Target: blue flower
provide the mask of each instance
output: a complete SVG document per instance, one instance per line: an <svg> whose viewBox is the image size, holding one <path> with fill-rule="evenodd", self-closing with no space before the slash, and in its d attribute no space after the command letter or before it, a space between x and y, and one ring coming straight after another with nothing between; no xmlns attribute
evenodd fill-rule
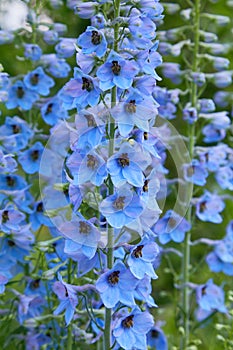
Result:
<svg viewBox="0 0 233 350"><path fill-rule="evenodd" d="M129 143L123 143L118 152L108 159L107 164L107 168L112 180L113 184L117 187L121 186L127 182L132 185L136 187L142 187L144 184L144 176L143 172L150 163L151 159L147 151L142 152L144 151L140 148L139 144L135 143L133 148Z"/></svg>
<svg viewBox="0 0 233 350"><path fill-rule="evenodd" d="M89 105L93 107L98 104L99 99L100 95L100 90L97 84L97 81L90 76L83 73L79 68L75 68L74 73L74 79L72 79L67 83L66 83L61 92L60 96L63 101L63 106L67 109L78 108L79 110L84 108Z"/></svg>
<svg viewBox="0 0 233 350"><path fill-rule="evenodd" d="M58 41L59 37L58 33L56 32L58 31L52 30L48 30L43 33L43 39L48 45L52 45L56 43Z"/></svg>
<svg viewBox="0 0 233 350"><path fill-rule="evenodd" d="M23 152L22 151L18 157L18 160L21 165L26 173L31 174L32 174L39 171L41 157L44 149L43 145L39 142L36 142L31 148Z"/></svg>
<svg viewBox="0 0 233 350"><path fill-rule="evenodd" d="M185 164L183 165L184 173L184 179L189 182L191 182L197 185L201 186L205 185L206 181L206 179L208 176L208 172L205 168L203 164L201 164L198 160L194 159L193 159L191 164Z"/></svg>
<svg viewBox="0 0 233 350"><path fill-rule="evenodd" d="M71 69L68 63L63 58L59 58L54 54L46 54L48 55L43 55L41 60L44 65L46 65L46 70L55 77L58 78L64 78L68 76Z"/></svg>
<svg viewBox="0 0 233 350"><path fill-rule="evenodd" d="M153 266L153 262L159 254L160 252L158 245L154 242L144 239L138 244L130 249L130 254L127 260L130 270L135 277L139 279L143 278L145 274L151 277L156 279L157 275L155 274Z"/></svg>
<svg viewBox="0 0 233 350"><path fill-rule="evenodd" d="M153 99L147 98L143 98L142 95L136 92L133 92L128 96L126 101L117 105L117 107L113 108L112 113L113 118L117 121L120 134L126 138L133 129L135 125L142 131L149 132L149 120L154 121L155 117L158 113L157 109L158 105Z"/></svg>
<svg viewBox="0 0 233 350"><path fill-rule="evenodd" d="M61 99L58 98L60 97L54 97L44 104L41 109L41 114L43 119L46 123L50 125L54 125L58 123L59 120L68 118L68 114L66 110L63 108L62 107L62 103Z"/></svg>
<svg viewBox="0 0 233 350"><path fill-rule="evenodd" d="M44 213L44 209L43 202L36 202L34 206L34 209L30 216L30 221L32 229L35 231L41 227L41 225L44 225L49 227L53 226L53 225L49 217Z"/></svg>
<svg viewBox="0 0 233 350"><path fill-rule="evenodd" d="M163 350L168 350L168 346L167 339L164 333L157 323L156 325L152 327L152 328L147 334L147 343L152 349Z"/></svg>
<svg viewBox="0 0 233 350"><path fill-rule="evenodd" d="M217 194L212 194L208 191L205 191L205 192L202 196L197 199L196 208L196 214L199 219L203 221L211 222L216 223L220 223L222 222L222 218L220 214L218 214L224 210L225 204Z"/></svg>
<svg viewBox="0 0 233 350"><path fill-rule="evenodd" d="M192 124L197 121L198 117L196 108L195 108L191 106L186 106L183 110L183 119L186 121L190 124Z"/></svg>
<svg viewBox="0 0 233 350"><path fill-rule="evenodd" d="M14 158L13 159L12 155L6 154L5 155L1 149L0 150L0 173L12 173L17 170L16 169L18 165Z"/></svg>
<svg viewBox="0 0 233 350"><path fill-rule="evenodd" d="M24 110L30 110L33 104L38 98L38 94L35 92L28 89L22 81L18 80L15 84L10 87L8 95L8 101L6 102L6 106L8 109L12 109L18 107L18 106L22 108Z"/></svg>
<svg viewBox="0 0 233 350"><path fill-rule="evenodd" d="M106 219L111 226L117 228L122 228L123 226L128 224L135 220L143 211L143 206L138 196L131 191L128 186L122 186L117 190L115 194L109 196L102 201L99 208L102 215L106 217Z"/></svg>
<svg viewBox="0 0 233 350"><path fill-rule="evenodd" d="M2 135L4 135L3 141L2 141L4 146L8 152L16 152L27 146L28 142L32 137L34 133L33 131L25 121L17 116L13 116L15 117L6 117L4 125L0 126L0 131Z"/></svg>
<svg viewBox="0 0 233 350"><path fill-rule="evenodd" d="M65 317L66 325L69 325L74 315L76 306L77 306L78 302L77 290L76 286L63 282L62 276L58 273L58 278L59 280L54 283L52 288L54 293L58 296L60 302L59 306L55 309L54 314L54 315L58 315L59 314L65 310Z"/></svg>
<svg viewBox="0 0 233 350"><path fill-rule="evenodd" d="M54 86L54 80L50 77L44 73L44 71L42 67L37 67L37 68L25 76L24 79L25 86L29 89L38 93L44 96L48 95L52 86Z"/></svg>
<svg viewBox="0 0 233 350"><path fill-rule="evenodd" d="M107 308L111 308L115 307L118 302L120 302L125 305L131 306L135 305L133 294L133 290L134 290L138 281L131 273L121 261L115 263L114 267L110 270L102 274L98 279L96 283L96 288L99 293L102 301Z"/></svg>
<svg viewBox="0 0 233 350"><path fill-rule="evenodd" d="M81 214L77 214L77 216L72 221L63 223L59 226L59 230L64 237L69 239L76 243L76 250L80 249L84 255L90 259L94 257L97 247L100 236L98 229L89 221L84 218Z"/></svg>
<svg viewBox="0 0 233 350"><path fill-rule="evenodd" d="M75 39L71 38L61 38L60 37L59 42L55 47L55 49L57 53L57 57L60 58L67 58L73 56L75 52Z"/></svg>
<svg viewBox="0 0 233 350"><path fill-rule="evenodd" d="M165 244L171 241L171 240L175 242L179 243L183 241L185 236L185 233L190 230L191 226L189 222L184 218L183 218L172 210L168 210L170 211L167 211L163 218L159 219L155 225L153 226L152 231L157 234L159 239L160 243Z"/></svg>
<svg viewBox="0 0 233 350"><path fill-rule="evenodd" d="M226 314L227 310L224 304L224 293L221 287L218 286L213 283L212 279L209 279L206 284L201 285L196 288L196 293L197 301L200 310L197 311L197 316L198 320L204 319L201 316L201 312L200 313L198 312L203 310L205 318L210 314L215 311L218 311Z"/></svg>
<svg viewBox="0 0 233 350"><path fill-rule="evenodd" d="M126 89L130 88L133 82L133 78L135 77L139 70L138 66L134 63L130 61L126 61L122 56L111 50L106 62L102 66L98 68L96 75L100 81L99 85L102 90L105 91L112 88L112 87L116 86L122 89Z"/></svg>
<svg viewBox="0 0 233 350"><path fill-rule="evenodd" d="M24 47L24 53L25 57L32 60L33 61L39 60L42 54L42 50L41 49L38 45L34 44L25 44Z"/></svg>
<svg viewBox="0 0 233 350"><path fill-rule="evenodd" d="M0 228L3 232L10 233L12 229L13 230L18 230L20 229L20 225L19 224L25 219L25 215L19 211L14 209L14 208L9 206L0 211Z"/></svg>
<svg viewBox="0 0 233 350"><path fill-rule="evenodd" d="M101 31L96 28L92 26L88 26L85 32L79 36L77 43L82 48L82 52L85 54L90 54L95 52L97 57L103 57L105 54L107 50L107 42L104 35Z"/></svg>
<svg viewBox="0 0 233 350"><path fill-rule="evenodd" d="M107 176L106 163L104 159L96 152L93 150L85 155L83 158L78 151L73 153L69 158L67 162L67 166L69 167L73 176L73 185L81 185L89 181L95 185L99 187L103 183Z"/></svg>
<svg viewBox="0 0 233 350"><path fill-rule="evenodd" d="M146 335L154 324L152 315L150 315L147 311L143 312L140 311L139 308L135 308L131 313L123 316L118 319L115 326L113 331L113 335L118 343L123 349L130 350L136 349L145 350L147 349L146 339Z"/></svg>

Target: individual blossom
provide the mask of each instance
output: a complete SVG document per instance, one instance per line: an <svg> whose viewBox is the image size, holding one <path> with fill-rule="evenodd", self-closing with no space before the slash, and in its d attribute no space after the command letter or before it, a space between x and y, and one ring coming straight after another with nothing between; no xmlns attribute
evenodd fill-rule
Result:
<svg viewBox="0 0 233 350"><path fill-rule="evenodd" d="M139 197L135 194L133 192L128 185L126 185L121 187L112 195L105 198L101 203L99 208L102 215L106 217L107 222L114 228L122 228L123 226L128 224L135 220L143 211L143 206L141 202Z"/></svg>
<svg viewBox="0 0 233 350"><path fill-rule="evenodd" d="M139 71L137 64L131 61L128 61L114 51L112 50L109 55L106 61L103 65L99 67L96 74L100 82L99 85L102 90L105 91L112 88L116 86L122 89L127 89L131 87L133 82L134 77L136 76Z"/></svg>
<svg viewBox="0 0 233 350"><path fill-rule="evenodd" d="M58 32L52 29L50 30L48 30L43 33L43 40L44 40L46 44L51 45L53 45L58 41L59 37Z"/></svg>
<svg viewBox="0 0 233 350"><path fill-rule="evenodd" d="M153 298L151 295L152 291L152 286L151 279L152 278L147 275L143 275L145 276L141 279L139 281L134 291L134 298L137 300L144 302L149 307L157 307Z"/></svg>
<svg viewBox="0 0 233 350"><path fill-rule="evenodd" d="M41 49L38 45L34 44L25 44L24 47L24 53L25 57L33 61L39 60L42 54L42 50Z"/></svg>
<svg viewBox="0 0 233 350"><path fill-rule="evenodd" d="M158 240L159 238L160 243L165 244L171 241L171 240L177 243L179 243L183 241L185 237L185 233L190 230L191 226L189 222L178 214L172 210L168 210L164 216L156 222L157 223L153 226L152 231L158 235Z"/></svg>
<svg viewBox="0 0 233 350"><path fill-rule="evenodd" d="M154 100L149 98L144 98L140 93L134 92L127 97L126 101L119 103L111 112L113 118L117 121L118 127L120 133L123 137L127 137L136 125L141 131L149 132L149 121L154 121L155 117L158 113L157 109L158 105Z"/></svg>
<svg viewBox="0 0 233 350"><path fill-rule="evenodd" d="M167 339L159 323L156 323L147 334L147 344L153 349L164 350L168 350L168 346Z"/></svg>
<svg viewBox="0 0 233 350"><path fill-rule="evenodd" d="M13 207L9 206L0 211L0 228L3 232L8 233L10 233L12 229L13 230L19 230L20 228L20 224L24 221L25 217L25 215L21 212L17 210L16 211Z"/></svg>
<svg viewBox="0 0 233 350"><path fill-rule="evenodd" d="M143 151L137 143L134 144L134 147L127 143L123 143L118 152L108 159L107 163L107 167L108 171L111 176L111 180L116 187L119 187L125 184L126 182L136 187L142 187L144 184L144 176L143 172L148 165L150 164L151 160L150 156L147 151Z"/></svg>
<svg viewBox="0 0 233 350"><path fill-rule="evenodd" d="M12 173L16 171L18 165L13 156L8 154L4 154L2 150L0 148L0 173Z"/></svg>
<svg viewBox="0 0 233 350"><path fill-rule="evenodd" d="M63 101L63 105L65 109L69 109L76 108L80 110L88 106L89 105L93 107L98 104L99 99L100 95L100 90L97 81L90 76L83 73L79 68L74 68L74 78L69 81L63 88L59 96Z"/></svg>
<svg viewBox="0 0 233 350"><path fill-rule="evenodd" d="M46 67L46 71L47 71L56 78L65 78L68 76L71 69L68 63L63 58L59 58L54 54L46 54L48 55L44 55L41 57L41 61Z"/></svg>
<svg viewBox="0 0 233 350"><path fill-rule="evenodd" d="M218 311L224 313L228 312L224 304L224 293L222 289L222 288L214 284L212 279L209 279L206 284L201 285L196 288L196 293L197 301L199 308L196 313L196 316L198 320L202 320L202 319L207 317L213 312Z"/></svg>
<svg viewBox="0 0 233 350"><path fill-rule="evenodd" d="M58 43L55 47L55 48L57 55L58 58L66 58L71 57L74 55L75 51L75 42L76 40L72 38L60 38Z"/></svg>
<svg viewBox="0 0 233 350"><path fill-rule="evenodd" d="M3 136L4 135L1 139L3 144L5 148L8 152L16 152L26 147L28 143L28 141L32 138L34 133L33 131L27 123L27 122L17 116L11 117L7 116L5 119L5 123L1 126L0 127L0 132Z"/></svg>
<svg viewBox="0 0 233 350"><path fill-rule="evenodd" d="M41 108L41 115L43 119L47 124L51 125L55 125L57 124L59 120L68 118L68 114L66 110L62 107L62 100L57 96L56 96L51 99L48 100Z"/></svg>
<svg viewBox="0 0 233 350"><path fill-rule="evenodd" d="M107 176L106 163L104 159L96 152L92 150L83 157L78 151L73 153L69 158L67 162L67 166L68 166L72 174L73 178L73 185L81 185L89 181L94 185L99 186L103 183Z"/></svg>
<svg viewBox="0 0 233 350"><path fill-rule="evenodd" d="M145 274L151 277L152 278L157 278L157 274L156 276L153 266L153 262L156 258L160 251L158 245L154 242L152 242L146 239L143 239L140 243L130 249L130 254L127 260L130 270L135 277L139 279L143 278Z"/></svg>
<svg viewBox="0 0 233 350"><path fill-rule="evenodd" d="M203 195L196 200L196 214L198 218L202 221L205 221L215 223L220 223L222 222L222 218L220 214L223 210L225 208L225 204L223 200L216 194L213 194L206 190Z"/></svg>
<svg viewBox="0 0 233 350"><path fill-rule="evenodd" d="M29 174L34 174L34 173L39 171L41 157L44 149L43 145L39 142L36 142L31 148L24 151L20 153L19 157L18 155L18 160L25 172Z"/></svg>
<svg viewBox="0 0 233 350"><path fill-rule="evenodd" d="M104 35L101 30L99 30L96 28L92 26L88 26L85 32L79 36L78 40L77 41L78 44L82 49L83 54L87 54L96 53L97 58L98 57L103 57L105 54L107 50L107 42Z"/></svg>
<svg viewBox="0 0 233 350"><path fill-rule="evenodd" d="M186 121L190 124L192 124L196 122L198 118L197 112L196 108L190 106L186 106L183 110L183 119Z"/></svg>
<svg viewBox="0 0 233 350"><path fill-rule="evenodd" d="M96 283L96 288L100 295L102 301L107 308L111 308L115 307L118 302L120 302L124 305L132 306L136 304L135 303L133 295L133 291L135 288L138 281L131 273L121 261L117 261L111 270L103 273L98 279Z"/></svg>
<svg viewBox="0 0 233 350"><path fill-rule="evenodd" d="M46 214L42 200L34 204L34 207L32 212L30 215L30 221L32 229L35 231L41 227L41 225L44 225L49 227L53 226L53 225L50 219Z"/></svg>
<svg viewBox="0 0 233 350"><path fill-rule="evenodd" d="M74 219L68 222L65 222L59 225L59 230L64 237L71 240L71 241L75 242L76 251L79 248L84 255L90 259L93 258L96 252L98 243L100 238L100 233L99 231L90 220L86 220L82 215L78 213L74 218Z"/></svg>
<svg viewBox="0 0 233 350"><path fill-rule="evenodd" d="M71 284L65 283L62 278L62 277L59 272L58 275L58 280L60 280L54 283L52 288L54 293L56 294L60 301L60 303L58 307L54 310L54 315L58 315L59 314L65 310L65 317L66 325L69 325L74 315L76 307L78 303L77 287Z"/></svg>
<svg viewBox="0 0 233 350"><path fill-rule="evenodd" d="M125 314L117 320L113 331L113 335L119 345L124 349L129 350L138 349L143 350L147 348L146 339L146 335L154 324L152 315L151 315L146 311L142 312L139 308L135 307L130 314Z"/></svg>
<svg viewBox="0 0 233 350"><path fill-rule="evenodd" d="M184 177L186 181L191 182L197 185L201 186L205 185L206 181L207 176L208 178L208 172L202 163L200 163L197 159L193 159L191 163L192 164L185 164L183 165L184 173Z"/></svg>
<svg viewBox="0 0 233 350"><path fill-rule="evenodd" d="M38 94L32 90L28 89L22 81L18 80L16 83L9 88L8 97L8 101L6 102L6 106L8 109L12 109L17 107L21 107L23 110L27 110L31 109L33 104L38 98Z"/></svg>
<svg viewBox="0 0 233 350"><path fill-rule="evenodd" d="M42 67L37 67L36 69L29 73L24 77L24 82L26 87L31 90L35 91L41 95L45 96L49 94L50 92L50 88L55 85L54 84L54 80L50 77L44 73L44 71Z"/></svg>

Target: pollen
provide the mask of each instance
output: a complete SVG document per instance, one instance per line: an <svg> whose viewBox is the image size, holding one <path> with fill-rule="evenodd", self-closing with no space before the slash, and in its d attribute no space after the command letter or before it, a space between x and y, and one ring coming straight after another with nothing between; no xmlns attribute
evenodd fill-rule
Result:
<svg viewBox="0 0 233 350"><path fill-rule="evenodd" d="M93 84L91 80L84 77L82 77L82 82L83 82L82 86L82 90L85 90L89 92L93 90Z"/></svg>
<svg viewBox="0 0 233 350"><path fill-rule="evenodd" d="M117 160L120 166L123 168L127 166L129 166L130 163L129 158L127 153L122 153L121 155Z"/></svg>
<svg viewBox="0 0 233 350"><path fill-rule="evenodd" d="M96 31L92 31L91 41L93 45L99 45L101 42L101 35Z"/></svg>
<svg viewBox="0 0 233 350"><path fill-rule="evenodd" d="M126 108L125 106L127 112L131 114L136 113L136 102L135 100L131 100L126 104Z"/></svg>
<svg viewBox="0 0 233 350"><path fill-rule="evenodd" d="M121 71L121 67L118 63L118 61L112 61L112 66L111 68L114 75L119 75L120 71Z"/></svg>
<svg viewBox="0 0 233 350"><path fill-rule="evenodd" d="M17 88L17 97L21 99L24 97L25 93L23 89L23 87L19 86Z"/></svg>
<svg viewBox="0 0 233 350"><path fill-rule="evenodd" d="M30 77L30 81L33 86L34 84L34 86L38 84L39 80L39 75L40 74L36 73L34 74Z"/></svg>
<svg viewBox="0 0 233 350"><path fill-rule="evenodd" d="M143 253L142 255L142 250L144 246L145 245L140 245L136 247L133 251L133 255L135 258L139 258L142 257Z"/></svg>
<svg viewBox="0 0 233 350"><path fill-rule="evenodd" d="M89 225L85 222L84 221L80 221L79 224L79 229L80 233L82 233L86 235L90 233L91 229Z"/></svg>
<svg viewBox="0 0 233 350"><path fill-rule="evenodd" d="M95 169L98 164L98 162L97 158L92 155L87 155L87 167L93 169Z"/></svg>
<svg viewBox="0 0 233 350"><path fill-rule="evenodd" d="M125 202L124 204L125 198L124 196L120 196L115 200L114 205L114 207L117 209L121 210L124 208Z"/></svg>
<svg viewBox="0 0 233 350"><path fill-rule="evenodd" d="M118 270L113 272L108 276L108 282L113 285L117 284L119 281L120 270L119 272Z"/></svg>
<svg viewBox="0 0 233 350"><path fill-rule="evenodd" d="M134 315L131 315L127 317L122 321L122 326L125 328L129 328L133 327L134 322L133 321Z"/></svg>

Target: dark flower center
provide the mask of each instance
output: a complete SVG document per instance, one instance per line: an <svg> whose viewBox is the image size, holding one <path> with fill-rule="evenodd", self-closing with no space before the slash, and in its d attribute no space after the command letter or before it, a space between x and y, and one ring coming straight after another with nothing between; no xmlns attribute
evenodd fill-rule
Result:
<svg viewBox="0 0 233 350"><path fill-rule="evenodd" d="M119 272L118 270L113 272L108 276L108 282L113 285L117 284L119 281L120 270Z"/></svg>
<svg viewBox="0 0 233 350"><path fill-rule="evenodd" d="M113 204L116 209L120 209L121 210L123 209L125 204L124 205L125 198L124 196L120 196L115 200L114 204Z"/></svg>
<svg viewBox="0 0 233 350"><path fill-rule="evenodd" d="M40 284L40 278L33 280L32 282L31 280L30 287L33 291L34 290L39 288Z"/></svg>
<svg viewBox="0 0 233 350"><path fill-rule="evenodd" d="M151 330L151 337L154 338L158 338L159 334L160 333L156 330Z"/></svg>
<svg viewBox="0 0 233 350"><path fill-rule="evenodd" d="M87 167L92 169L96 168L97 164L98 166L98 162L97 158L92 155L87 155Z"/></svg>
<svg viewBox="0 0 233 350"><path fill-rule="evenodd" d="M192 177L194 173L195 167L192 165L190 165L187 169L187 175L190 177Z"/></svg>
<svg viewBox="0 0 233 350"><path fill-rule="evenodd" d="M177 225L177 221L174 219L176 218L170 217L168 223L169 223L169 227L172 228L173 228Z"/></svg>
<svg viewBox="0 0 233 350"><path fill-rule="evenodd" d="M126 105L126 111L131 114L136 113L136 101L134 100L130 100Z"/></svg>
<svg viewBox="0 0 233 350"><path fill-rule="evenodd" d="M25 93L23 89L23 87L19 86L17 88L17 97L21 99L22 98L23 98Z"/></svg>
<svg viewBox="0 0 233 350"><path fill-rule="evenodd" d="M144 192L148 192L148 188L149 180L145 180L144 182L143 189Z"/></svg>
<svg viewBox="0 0 233 350"><path fill-rule="evenodd" d="M67 286L64 286L65 290L65 296L68 297L69 296L68 291L66 287Z"/></svg>
<svg viewBox="0 0 233 350"><path fill-rule="evenodd" d="M86 114L85 117L87 121L88 127L95 127L97 126L94 118L91 114Z"/></svg>
<svg viewBox="0 0 233 350"><path fill-rule="evenodd" d="M207 287L205 285L203 288L202 286L201 292L202 296L206 294L206 289Z"/></svg>
<svg viewBox="0 0 233 350"><path fill-rule="evenodd" d="M119 75L120 71L121 71L121 67L118 63L118 61L114 61L116 60L112 61L112 65L111 68L114 75Z"/></svg>
<svg viewBox="0 0 233 350"><path fill-rule="evenodd" d="M39 159L39 150L34 150L33 152L32 150L31 156L32 160L36 161L37 160Z"/></svg>
<svg viewBox="0 0 233 350"><path fill-rule="evenodd" d="M144 140L148 140L148 133L146 132L144 132L143 137L144 135Z"/></svg>
<svg viewBox="0 0 233 350"><path fill-rule="evenodd" d="M206 209L206 203L208 202L204 201L200 203L200 211L201 213L205 211Z"/></svg>
<svg viewBox="0 0 233 350"><path fill-rule="evenodd" d="M89 92L93 90L93 84L91 80L84 77L82 77L82 82L83 82L82 86L82 90L85 90Z"/></svg>
<svg viewBox="0 0 233 350"><path fill-rule="evenodd" d="M129 158L127 153L122 153L121 155L117 160L120 166L124 168L124 167L129 166L130 163Z"/></svg>
<svg viewBox="0 0 233 350"><path fill-rule="evenodd" d="M41 201L40 204L39 202L36 208L36 211L39 212L43 212L44 211L43 204Z"/></svg>
<svg viewBox="0 0 233 350"><path fill-rule="evenodd" d="M86 234L86 235L90 233L91 229L89 225L85 222L84 221L80 221L79 224L79 229L80 233Z"/></svg>
<svg viewBox="0 0 233 350"><path fill-rule="evenodd" d="M34 86L38 84L39 80L39 75L40 74L36 73L34 74L30 77L30 81L33 86L34 84Z"/></svg>
<svg viewBox="0 0 233 350"><path fill-rule="evenodd" d="M12 240L8 240L8 246L11 247L15 246L15 244Z"/></svg>
<svg viewBox="0 0 233 350"><path fill-rule="evenodd" d="M52 111L53 103L49 103L46 110L45 115L47 115L51 113L52 113Z"/></svg>
<svg viewBox="0 0 233 350"><path fill-rule="evenodd" d="M92 31L92 35L91 40L92 44L97 45L99 45L101 42L101 35L96 31Z"/></svg>
<svg viewBox="0 0 233 350"><path fill-rule="evenodd" d="M133 327L134 322L133 321L134 315L131 315L127 317L122 321L122 326L125 328L129 328Z"/></svg>
<svg viewBox="0 0 233 350"><path fill-rule="evenodd" d="M9 217L8 212L9 214L8 210L4 210L2 214L2 223L6 223L9 219Z"/></svg>
<svg viewBox="0 0 233 350"><path fill-rule="evenodd" d="M140 245L136 247L133 251L133 255L135 258L139 258L142 257L142 250L144 246L145 245Z"/></svg>
<svg viewBox="0 0 233 350"><path fill-rule="evenodd" d="M14 124L13 126L12 124L12 129L14 134L18 134L20 131L20 127L19 126Z"/></svg>
<svg viewBox="0 0 233 350"><path fill-rule="evenodd" d="M15 184L15 179L14 178L10 176L6 176L6 180L7 184L9 187L13 187Z"/></svg>

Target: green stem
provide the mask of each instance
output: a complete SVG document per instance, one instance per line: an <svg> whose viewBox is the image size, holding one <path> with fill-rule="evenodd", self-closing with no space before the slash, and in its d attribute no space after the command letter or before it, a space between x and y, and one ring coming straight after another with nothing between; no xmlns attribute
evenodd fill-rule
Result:
<svg viewBox="0 0 233 350"><path fill-rule="evenodd" d="M182 275L183 283L182 303L183 305L183 327L184 331L183 336L181 349L187 349L189 345L190 329L189 316L190 318L190 300L189 295L190 293L188 285L190 277L189 269L190 265L190 247L191 231L186 233L184 242ZM197 72L199 62L198 58L199 48L199 41L200 19L200 0L195 0L194 9L194 40L193 61L192 68L193 72ZM195 140L195 123L189 126L189 148L190 158L192 159L194 154ZM196 84L192 81L191 94L190 99L194 108L197 108L198 93ZM187 219L191 224L192 218L192 208L190 205L187 215Z"/></svg>
<svg viewBox="0 0 233 350"><path fill-rule="evenodd" d="M111 326L112 310L106 307L105 312L105 322L104 337L103 350L109 350L111 347ZM112 267L114 262L113 249L114 229L108 224L108 235L107 266L110 270ZM115 121L110 114L109 123L109 143L108 156L111 157L114 153L114 147L115 125ZM119 28L119 24L117 22L114 26L114 43L113 47L116 52L118 51ZM111 109L116 105L117 97L117 90L116 86L112 88L111 95ZM118 18L120 14L120 0L116 0L114 4L114 18ZM109 185L108 194L110 195L114 194L114 187L112 182L109 177Z"/></svg>
<svg viewBox="0 0 233 350"><path fill-rule="evenodd" d="M73 345L72 328L72 324L73 323L69 324L68 328L67 339L67 345L66 350L72 350ZM68 276L67 281L69 284L72 283L72 261L73 260L69 259L68 266L68 274L67 274Z"/></svg>

